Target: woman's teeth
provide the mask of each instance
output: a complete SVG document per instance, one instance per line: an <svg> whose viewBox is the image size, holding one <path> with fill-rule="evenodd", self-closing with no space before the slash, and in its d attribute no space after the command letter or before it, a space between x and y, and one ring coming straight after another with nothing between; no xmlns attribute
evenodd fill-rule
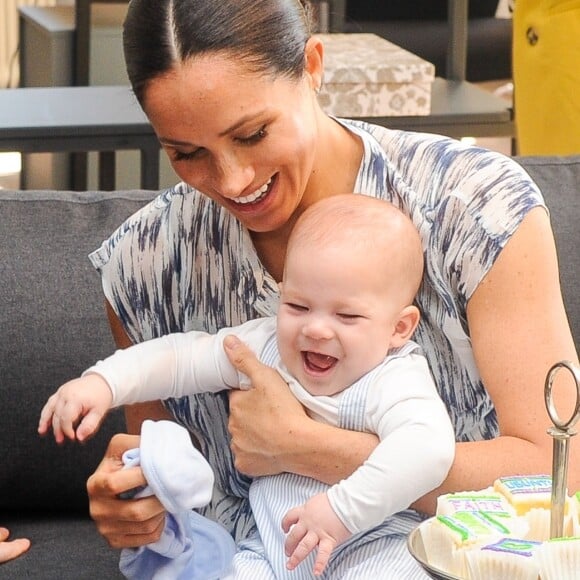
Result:
<svg viewBox="0 0 580 580"><path fill-rule="evenodd" d="M267 191L270 184L271 184L272 178L270 178L266 183L250 195L244 197L234 198L233 201L238 204L242 205L252 203L262 197Z"/></svg>

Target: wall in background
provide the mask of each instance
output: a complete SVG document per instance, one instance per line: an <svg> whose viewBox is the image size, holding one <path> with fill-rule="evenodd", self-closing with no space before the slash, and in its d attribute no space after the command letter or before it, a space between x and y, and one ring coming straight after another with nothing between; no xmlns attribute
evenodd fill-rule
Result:
<svg viewBox="0 0 580 580"><path fill-rule="evenodd" d="M19 82L18 54L19 42L18 7L27 5L32 6L74 5L74 0L2 0L0 10L0 88L10 88L17 87Z"/></svg>

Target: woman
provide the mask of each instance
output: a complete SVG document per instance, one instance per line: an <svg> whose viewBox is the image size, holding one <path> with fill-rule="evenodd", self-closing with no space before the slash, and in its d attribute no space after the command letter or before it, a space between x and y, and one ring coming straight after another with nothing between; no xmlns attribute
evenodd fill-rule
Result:
<svg viewBox="0 0 580 580"><path fill-rule="evenodd" d="M296 0L132 0L123 33L129 81L183 184L165 193L126 222L91 258L102 275L111 328L120 347L166 333L197 328L210 331L274 312L288 234L302 210L324 196L359 191L390 200L410 216L422 236L427 271L416 302L424 315L415 337L423 347L454 424L458 443L455 462L443 486L413 506L421 512L433 513L436 495L447 491L483 488L503 474L547 472L551 465L551 442L546 432L549 422L543 403L544 377L554 361L577 358L561 299L555 249L547 213L537 188L518 165L503 156L437 136L401 132L328 117L315 100L323 76L323 45L309 33L307 8ZM340 430L310 420L274 371L261 366L241 343L230 347L229 358L248 376L254 388L225 397L212 395L144 405L127 410L129 430L138 434L141 419L173 416L195 434L214 468L218 486L214 515L240 540L252 532L252 517L247 508L247 476L289 471L333 483L354 472L378 442L371 435ZM92 516L112 547L140 546L158 539L164 524L163 509L153 497L129 503L116 498L118 493L144 483L140 469L120 471L122 451L137 444L135 436L123 435L114 438L102 463L88 483ZM387 541L390 561L381 567L395 578L421 577L405 549L405 536L421 517L408 509L397 520ZM570 489L580 488L580 455L570 461ZM562 402L572 406L570 393L562 392Z"/></svg>

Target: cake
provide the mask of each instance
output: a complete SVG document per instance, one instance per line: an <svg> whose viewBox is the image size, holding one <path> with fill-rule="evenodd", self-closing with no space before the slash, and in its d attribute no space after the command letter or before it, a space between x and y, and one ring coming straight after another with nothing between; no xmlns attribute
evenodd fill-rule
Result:
<svg viewBox="0 0 580 580"><path fill-rule="evenodd" d="M580 537L573 538L559 538L550 540L543 543L538 550L537 556L540 570L541 580L580 580Z"/></svg>
<svg viewBox="0 0 580 580"><path fill-rule="evenodd" d="M477 511L459 511L452 515L438 515L426 526L421 530L421 534L426 555L429 563L440 569L463 578L467 575L467 564L465 560L465 555L468 550L486 543L490 543L508 536L522 536L527 530L527 525L525 521L517 516L508 514L500 516Z"/></svg>
<svg viewBox="0 0 580 580"><path fill-rule="evenodd" d="M467 577L471 580L538 580L539 564L535 554L543 543L532 541L505 537L493 543L483 545L479 548L468 550L465 555L467 566Z"/></svg>
<svg viewBox="0 0 580 580"><path fill-rule="evenodd" d="M538 475L534 476L511 476L498 478L494 483L494 489L506 497L509 503L516 511L517 515L524 515L532 509L550 509L551 500L552 480L551 476L547 475Z"/></svg>
<svg viewBox="0 0 580 580"><path fill-rule="evenodd" d="M498 478L492 488L445 494L438 497L436 516L421 525L419 529L428 564L446 573L467 580L580 580L580 491L570 497L566 495L564 511L564 535L571 537L549 540L552 481L549 475L529 476L509 476Z"/></svg>
<svg viewBox="0 0 580 580"><path fill-rule="evenodd" d="M572 536L580 536L580 491L577 491L570 499L569 506L570 504L571 517L570 515L571 523L571 530Z"/></svg>
<svg viewBox="0 0 580 580"><path fill-rule="evenodd" d="M515 510L518 515L525 517L529 525L529 531L525 538L540 541L548 540L550 536L550 513L552 489L552 478L548 475L536 475L532 476L510 476L498 478L494 483L494 489L506 497L508 502ZM573 510L571 506L571 499L566 496L564 511L565 516L564 525L564 534L573 534Z"/></svg>
<svg viewBox="0 0 580 580"><path fill-rule="evenodd" d="M450 493L439 496L437 500L437 515L452 515L458 512L482 512L504 516L512 516L516 514L515 510L508 502L505 496L495 491L491 488L482 490L467 492Z"/></svg>

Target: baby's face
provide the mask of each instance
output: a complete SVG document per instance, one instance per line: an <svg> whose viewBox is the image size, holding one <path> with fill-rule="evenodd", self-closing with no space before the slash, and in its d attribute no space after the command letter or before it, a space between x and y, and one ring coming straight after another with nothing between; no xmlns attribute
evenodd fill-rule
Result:
<svg viewBox="0 0 580 580"><path fill-rule="evenodd" d="M311 395L333 395L345 389L380 363L388 352L401 308L389 295L389 289L394 287L385 280L385 268L376 267L380 258L369 252L345 252L344 247L317 249L306 251L292 251L287 258L278 316L277 335L282 362Z"/></svg>

